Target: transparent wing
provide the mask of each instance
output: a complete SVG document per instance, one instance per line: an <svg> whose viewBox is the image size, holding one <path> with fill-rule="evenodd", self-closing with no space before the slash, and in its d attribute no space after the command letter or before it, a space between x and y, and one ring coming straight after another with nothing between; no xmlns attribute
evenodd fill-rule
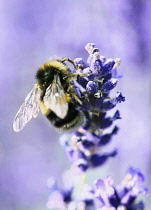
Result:
<svg viewBox="0 0 151 210"><path fill-rule="evenodd" d="M47 109L51 109L59 118L64 119L67 114L68 110L68 100L61 83L60 78L58 74L56 74L52 83L46 90L46 91L43 101L44 99L44 103Z"/></svg>
<svg viewBox="0 0 151 210"><path fill-rule="evenodd" d="M36 84L31 91L27 96L25 99L24 103L21 106L15 117L14 121L13 126L14 131L18 132L23 129L24 126L30 121L32 117L35 118L36 118L39 112L39 103L38 103L40 96L40 89L39 89Z"/></svg>

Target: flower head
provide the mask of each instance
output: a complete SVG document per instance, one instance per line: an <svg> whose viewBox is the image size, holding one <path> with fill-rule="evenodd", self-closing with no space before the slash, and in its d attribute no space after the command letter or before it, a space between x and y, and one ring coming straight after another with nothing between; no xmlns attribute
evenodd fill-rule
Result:
<svg viewBox="0 0 151 210"><path fill-rule="evenodd" d="M51 209L55 208L56 209L62 210L64 209L69 210L73 209L78 210L108 210L144 210L144 202L136 200L140 194L147 195L148 189L144 185L145 180L143 174L137 169L131 166L128 170L121 184L114 187L114 182L112 177L108 176L103 179L97 179L94 183L94 187L87 184L82 184L78 190L75 184L75 175L68 171L72 176L71 180L66 180L68 187L64 188L65 189L58 188L51 190L51 194L49 198L47 206ZM70 182L72 182L72 187ZM65 187L65 182L64 185Z"/></svg>
<svg viewBox="0 0 151 210"><path fill-rule="evenodd" d="M111 127L116 120L121 119L120 113L117 109L112 116L108 116L108 111L114 108L118 104L125 101L125 98L119 90L113 98L110 97L110 93L116 86L120 77L117 73L117 68L120 63L120 58L111 59L107 59L99 54L99 49L92 43L88 43L85 48L89 54L86 64L82 58L76 58L74 62L78 75L77 80L73 81L74 90L79 100L76 108L81 111L85 117L85 124L69 134L65 134L61 136L60 141L70 162L72 163L71 169L64 174L63 181L63 188L59 187L54 179L50 178L48 182L51 194L47 205L49 209L68 210L144 210L144 203L136 200L140 194L147 196L148 190L144 185L145 178L138 168L131 167L127 170L126 174L121 184L114 186L113 178L110 175L103 179L98 179L94 182L94 186L91 186L84 183L85 172L90 168L95 168L103 165L111 157L115 157L117 154L117 148L107 152L103 151L104 146L111 142L113 136L116 135L119 129L115 124L111 130ZM82 179L82 182L76 180L78 173ZM111 131L104 132L108 127ZM73 73L75 70L71 70ZM76 103L75 97L74 102Z"/></svg>
<svg viewBox="0 0 151 210"><path fill-rule="evenodd" d="M115 88L118 82L117 78L112 78L112 72L117 68L120 63L120 58L112 59L107 59L99 54L99 49L94 46L96 45L92 43L88 43L85 48L88 51L89 55L87 62L88 63L84 62L82 58L78 58L74 59L74 63L77 69L83 76L79 76L75 82L74 80L74 89L77 96L81 102L77 105L77 109L81 110L85 117L85 124L77 130L71 133L71 136L68 135L64 140L63 146L68 157L70 161L80 169L80 170L85 171L90 168L97 167L103 165L107 161L109 157L114 157L117 153L117 149L107 152L103 152L101 147L108 144L111 140L113 136L117 133L118 129L116 125L113 130L109 133L104 134L104 130L110 127L116 120L121 119L119 111L115 111L114 116L108 116L107 112L115 107L119 103L125 100L125 98L119 90L113 99L109 95L111 91Z"/></svg>
<svg viewBox="0 0 151 210"><path fill-rule="evenodd" d="M137 169L130 167L127 172L121 184L117 186L113 186L113 181L111 177L108 177L102 180L103 179L97 179L95 182L96 191L95 189L96 204L98 208L102 208L107 209L108 207L112 207L113 209L124 210L142 210L144 209L144 205L142 201L136 203L136 199L140 193L141 194L147 195L148 189L143 185L144 181L144 177L142 173Z"/></svg>

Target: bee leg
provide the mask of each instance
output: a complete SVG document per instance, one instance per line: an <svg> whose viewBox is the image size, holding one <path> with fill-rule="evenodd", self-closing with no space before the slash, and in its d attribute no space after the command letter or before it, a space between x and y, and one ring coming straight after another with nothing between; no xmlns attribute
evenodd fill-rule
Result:
<svg viewBox="0 0 151 210"><path fill-rule="evenodd" d="M82 104L81 100L80 100L73 89L72 85L71 84L68 88L68 90L67 90L74 99L80 104Z"/></svg>
<svg viewBox="0 0 151 210"><path fill-rule="evenodd" d="M78 73L78 76L83 77L88 77L96 73L97 73L98 70L97 69L93 72L88 74L80 73Z"/></svg>
<svg viewBox="0 0 151 210"><path fill-rule="evenodd" d="M74 61L66 57L64 58L62 58L61 61L63 62L67 61L73 64L73 65L76 70L76 64L75 66Z"/></svg>
<svg viewBox="0 0 151 210"><path fill-rule="evenodd" d="M74 67L74 68L79 75L80 71L80 65L75 65L74 61L66 57L64 58L62 58L61 61L63 62L67 61L71 63Z"/></svg>
<svg viewBox="0 0 151 210"><path fill-rule="evenodd" d="M98 70L96 70L93 72L88 74L80 73L81 72L77 73L70 73L70 74L63 77L64 80L68 78L68 79L72 80L73 79L77 79L79 77L88 77L96 73Z"/></svg>
<svg viewBox="0 0 151 210"><path fill-rule="evenodd" d="M74 99L81 105L82 103L80 99L79 99L75 93L73 93L71 94Z"/></svg>
<svg viewBox="0 0 151 210"><path fill-rule="evenodd" d="M103 84L104 78L100 79L95 79L94 82L97 82Z"/></svg>
<svg viewBox="0 0 151 210"><path fill-rule="evenodd" d="M88 77L94 74L99 70L97 68L94 72L87 74L81 73L80 70L80 66L79 65L75 65L74 61L66 57L64 58L62 58L61 61L63 62L67 61L73 64L74 67L76 71L76 73L71 73L68 75L64 76L63 80L64 79L65 81L66 78L71 79L75 79L80 76L81 77Z"/></svg>

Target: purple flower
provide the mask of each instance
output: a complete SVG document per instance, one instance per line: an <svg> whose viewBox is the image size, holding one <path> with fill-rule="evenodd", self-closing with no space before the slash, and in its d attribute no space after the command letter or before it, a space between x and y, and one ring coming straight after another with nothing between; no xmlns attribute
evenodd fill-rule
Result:
<svg viewBox="0 0 151 210"><path fill-rule="evenodd" d="M74 59L75 66L76 65L77 65L82 69L87 68L87 66L85 62L84 62L82 58L78 58Z"/></svg>
<svg viewBox="0 0 151 210"><path fill-rule="evenodd" d="M100 108L101 108L101 111L108 111L114 108L117 104L125 101L125 98L120 91L118 91L115 97L115 98L107 100L105 100L102 104Z"/></svg>
<svg viewBox="0 0 151 210"><path fill-rule="evenodd" d="M91 94L96 94L94 93L98 92L98 87L96 83L92 81L89 81L86 86L86 91Z"/></svg>
<svg viewBox="0 0 151 210"><path fill-rule="evenodd" d="M105 153L101 155L100 155L96 153L97 154L92 154L89 159L90 165L92 165L92 167L97 167L102 165L106 162L109 157L113 157L117 154L117 150L113 150L113 151L109 153Z"/></svg>
<svg viewBox="0 0 151 210"><path fill-rule="evenodd" d="M119 128L116 126L115 126L111 133L108 133L100 136L99 139L98 146L102 146L108 144L111 140L113 135L117 134L117 132Z"/></svg>
<svg viewBox="0 0 151 210"><path fill-rule="evenodd" d="M91 73L95 72L94 71L92 68L88 67L82 70L84 71L81 73L87 74L91 74L91 75L87 77L86 76L87 81L94 80L95 76L96 75Z"/></svg>
<svg viewBox="0 0 151 210"><path fill-rule="evenodd" d="M107 59L103 65L101 69L101 75L102 77L107 75L111 73L112 70L115 63L116 62L112 59Z"/></svg>
<svg viewBox="0 0 151 210"><path fill-rule="evenodd" d="M113 136L117 134L119 129L115 124L110 132L103 132L114 124L117 119L121 119L118 109L112 116L108 116L107 112L112 109L118 104L125 101L125 98L119 90L113 99L110 97L110 93L116 86L120 77L117 73L117 68L120 63L120 58L111 59L107 59L103 56L100 55L99 50L93 43L88 43L85 48L88 52L89 56L86 64L81 57L74 60L75 67L76 68L70 71L78 73L77 80L73 81L74 92L79 100L77 103L76 98L71 98L72 102L77 104L76 108L82 112L85 118L85 124L69 134L61 135L60 142L68 158L72 164L71 168L63 178L63 187L60 188L53 177L48 180L48 186L51 193L47 205L49 209L68 210L128 210L144 210L144 202L136 200L140 194L147 196L148 190L144 185L145 177L138 169L131 167L127 170L126 174L121 184L114 186L113 180L111 176L108 176L104 179L97 179L94 183L94 187L84 184L84 179L82 178L83 182L79 181L79 186L77 186L77 173L80 177L84 177L87 170L90 169L102 166L108 159L117 155L117 149L113 149L109 152L104 152L103 149L111 141Z"/></svg>
<svg viewBox="0 0 151 210"><path fill-rule="evenodd" d="M64 210L62 209L71 210L78 210L82 209L87 210L94 210L98 209L105 210L144 210L144 203L135 199L141 194L147 195L147 189L144 185L144 177L142 173L137 169L132 167L127 170L125 177L120 185L114 186L113 178L110 175L103 179L96 179L94 183L94 187L83 183L80 187L80 190L77 195L77 187L79 188L76 184L75 180L81 178L76 173L71 170L67 171L64 175L63 179L64 183L64 187L62 188L58 187L53 189L48 200L47 207L50 209ZM48 181L52 183L52 179Z"/></svg>
<svg viewBox="0 0 151 210"><path fill-rule="evenodd" d="M117 104L125 101L125 98L120 91L118 91L114 100L114 104Z"/></svg>
<svg viewBox="0 0 151 210"><path fill-rule="evenodd" d="M109 80L103 84L101 90L104 92L108 92L112 90L117 84L118 80L116 79L111 79Z"/></svg>
<svg viewBox="0 0 151 210"><path fill-rule="evenodd" d="M107 111L112 109L119 103L125 100L125 96L124 98L119 90L114 98L110 98L109 93L114 89L118 82L118 80L112 77L112 71L117 68L120 63L120 58L112 59L107 59L99 54L99 49L94 46L96 45L92 43L88 43L85 47L89 54L87 61L87 65L82 58L78 58L74 59L74 63L76 67L77 72L80 74L77 78L74 82L74 92L81 102L77 104L77 109L82 110L85 117L85 124L77 130L71 133L71 135L65 136L63 141L61 141L67 156L74 166L84 172L90 168L98 167L102 165L106 162L109 157L113 157L118 153L114 149L112 152L106 153L100 150L100 146L101 147L108 144L111 140L113 135L117 133L118 128L115 126L111 133L103 134L104 130L110 127L116 120L121 118L118 109L113 116L107 116ZM75 99L73 99L74 103L77 103ZM82 74L84 76L79 76Z"/></svg>
<svg viewBox="0 0 151 210"><path fill-rule="evenodd" d="M97 179L95 182L95 188L96 186L95 194L96 200L95 198L95 203L97 207L97 208L101 208L114 207L115 209L136 210L142 210L144 209L144 205L142 201L136 202L135 201L139 194L142 194L147 195L147 189L143 184L144 180L144 176L143 175L139 170L132 167L130 168L129 168L124 179L121 184L117 186L113 186L113 179L110 177L108 177L102 180L103 179Z"/></svg>

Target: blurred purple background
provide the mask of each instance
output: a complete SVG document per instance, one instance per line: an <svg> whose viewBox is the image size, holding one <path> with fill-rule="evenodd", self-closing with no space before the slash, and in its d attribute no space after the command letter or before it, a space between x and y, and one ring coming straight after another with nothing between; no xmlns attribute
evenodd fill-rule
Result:
<svg viewBox="0 0 151 210"><path fill-rule="evenodd" d="M118 70L125 77L119 81L117 89L122 91L126 98L126 102L121 104L116 107L121 111L122 120L118 121L120 128L119 134L115 136L112 142L105 150L116 147L119 149L119 155L115 158L109 160L103 167L88 173L87 181L92 183L94 179L100 176L102 178L110 174L113 175L115 182L119 183L124 175L126 169L131 165L140 168L146 177L146 184L151 190L151 181L150 177L151 169L151 145L150 120L151 116L150 109L150 95L151 91L150 86L151 66L150 62L151 48L150 40L151 38L151 27L150 23L151 15L151 0L120 0L112 1L100 0L96 1L86 0L79 0L75 1L67 0L31 0L14 0L10 1L0 0L0 67L1 76L0 78L1 102L0 160L0 210L46 210L46 204L49 192L46 186L48 176L55 176L61 184L61 175L64 170L69 168L70 164L67 159L59 143L58 138L60 134L54 130L45 117L40 114L36 120L32 120L21 132L15 133L12 128L12 123L15 115L23 101L35 82L34 76L38 67L52 56L63 57L67 56L71 58L82 57L86 60L88 55L84 48L87 42L94 42L100 48L101 54L109 58L121 57L122 62ZM146 200L146 210L150 210L151 200L148 196Z"/></svg>

